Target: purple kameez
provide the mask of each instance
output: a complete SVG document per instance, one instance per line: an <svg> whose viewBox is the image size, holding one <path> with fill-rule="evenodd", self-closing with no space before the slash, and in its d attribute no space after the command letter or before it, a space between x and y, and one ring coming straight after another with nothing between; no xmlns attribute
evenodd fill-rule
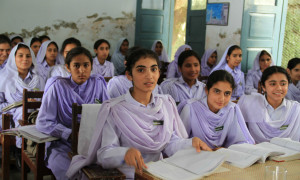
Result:
<svg viewBox="0 0 300 180"><path fill-rule="evenodd" d="M93 65L92 74L99 74L103 76L104 77L113 77L114 75L115 68L114 67L113 63L106 60L105 61L103 65L100 64L98 60L97 55L93 60Z"/></svg>
<svg viewBox="0 0 300 180"><path fill-rule="evenodd" d="M96 99L102 102L108 99L106 83L103 77L99 75L92 75L87 81L80 85L76 84L71 77L65 78L57 76L49 79L46 85L41 107L37 119L36 125L38 130L49 135L61 138L60 140L47 143L46 162L48 168L50 168L57 179L67 179L66 175L65 175L71 161L67 153L71 151L71 144L69 137L71 133L72 115L72 103L78 103L78 105L85 104L94 104Z"/></svg>
<svg viewBox="0 0 300 180"><path fill-rule="evenodd" d="M190 137L198 137L208 145L212 148L221 147L228 147L233 144L237 144L246 143L254 144L254 140L250 134L246 126L244 119L240 110L238 106L234 103L230 102L217 113L216 114L209 110L207 103L207 97L200 100L191 99L179 104L178 109L181 118L185 126Z"/></svg>

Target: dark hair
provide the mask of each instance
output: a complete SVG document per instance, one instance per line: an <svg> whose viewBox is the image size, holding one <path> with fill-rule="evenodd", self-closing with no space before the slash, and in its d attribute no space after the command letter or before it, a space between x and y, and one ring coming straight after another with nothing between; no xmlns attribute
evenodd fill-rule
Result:
<svg viewBox="0 0 300 180"><path fill-rule="evenodd" d="M142 58L151 58L156 60L157 64L159 64L159 59L156 53L151 50L142 48L137 48L137 49L131 52L126 59L126 66L125 71L128 71L131 76L132 72L132 69L137 61L141 59Z"/></svg>
<svg viewBox="0 0 300 180"><path fill-rule="evenodd" d="M196 57L199 62L200 66L201 64L201 59L197 53L195 51L191 50L188 50L184 51L179 55L178 60L178 67L182 67L182 66L184 62L188 57L192 56Z"/></svg>
<svg viewBox="0 0 300 180"><path fill-rule="evenodd" d="M259 59L264 55L269 55L267 56L271 57L271 54L265 50L262 50L260 54Z"/></svg>
<svg viewBox="0 0 300 180"><path fill-rule="evenodd" d="M162 42L161 41L157 41L155 45L156 47L156 44L161 44L163 46Z"/></svg>
<svg viewBox="0 0 300 180"><path fill-rule="evenodd" d="M262 86L265 87L265 81L272 75L276 73L281 73L285 75L288 81L288 83L291 83L291 79L286 70L283 68L279 66L271 66L269 67L264 70L260 81Z"/></svg>
<svg viewBox="0 0 300 180"><path fill-rule="evenodd" d="M43 35L39 37L42 42L45 38L46 39L51 40L49 36L45 35Z"/></svg>
<svg viewBox="0 0 300 180"><path fill-rule="evenodd" d="M209 91L211 87L215 84L220 81L227 82L231 85L232 90L234 90L236 86L235 83L233 76L228 72L224 70L217 70L213 72L209 75L206 85L207 90Z"/></svg>
<svg viewBox="0 0 300 180"><path fill-rule="evenodd" d="M77 46L75 47L80 47L81 46L81 42L77 39L73 37L72 37L65 39L62 45L62 47L60 53L63 54L65 47L69 44L74 44Z"/></svg>
<svg viewBox="0 0 300 180"><path fill-rule="evenodd" d="M17 51L22 48L28 49L30 52L30 49L27 45L23 44L18 44L18 46L15 52L15 56L17 52Z"/></svg>
<svg viewBox="0 0 300 180"><path fill-rule="evenodd" d="M107 40L103 39L101 39L97 40L94 44L94 49L98 49L98 48L102 43L106 43L109 47L110 49L110 44Z"/></svg>
<svg viewBox="0 0 300 180"><path fill-rule="evenodd" d="M32 46L32 44L36 42L40 42L41 44L41 39L36 37L33 37L30 42L30 46Z"/></svg>
<svg viewBox="0 0 300 180"><path fill-rule="evenodd" d="M11 41L10 41L9 37L5 36L7 35L1 34L0 35L0 44L9 43L7 44L11 45Z"/></svg>
<svg viewBox="0 0 300 180"><path fill-rule="evenodd" d="M227 55L230 56L235 49L240 49L241 51L241 49L238 45L235 45L231 46L228 50Z"/></svg>
<svg viewBox="0 0 300 180"><path fill-rule="evenodd" d="M297 66L299 63L300 65L300 58L293 58L291 59L290 59L288 63L287 68L291 70Z"/></svg>
<svg viewBox="0 0 300 180"><path fill-rule="evenodd" d="M48 47L52 44L54 44L56 47L58 51L58 46L56 42L53 41L49 43L47 47Z"/></svg>
<svg viewBox="0 0 300 180"><path fill-rule="evenodd" d="M65 61L65 65L66 63L69 67L70 65L70 64L73 58L77 56L82 54L86 55L89 59L92 67L93 63L93 61L91 53L86 48L79 46L77 47L76 47L70 50L67 55Z"/></svg>
<svg viewBox="0 0 300 180"><path fill-rule="evenodd" d="M20 36L18 35L14 37L11 39L11 43L12 42L16 39L20 39L21 41L22 42L23 42L23 38Z"/></svg>

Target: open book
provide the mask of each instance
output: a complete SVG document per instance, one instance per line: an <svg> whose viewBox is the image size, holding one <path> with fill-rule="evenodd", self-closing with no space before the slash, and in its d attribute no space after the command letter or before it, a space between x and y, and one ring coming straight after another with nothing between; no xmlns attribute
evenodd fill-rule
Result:
<svg viewBox="0 0 300 180"><path fill-rule="evenodd" d="M2 134L11 135L22 137L23 137L37 143L41 143L51 141L57 140L60 138L55 137L42 133L36 129L36 125L29 125L25 126L21 126L17 128L13 128L11 129L5 130L1 132Z"/></svg>
<svg viewBox="0 0 300 180"><path fill-rule="evenodd" d="M194 179L198 179L204 176L208 176L214 172L220 172L229 171L229 170L220 166L223 164L225 157L224 155L216 152L210 152L206 151L196 152L195 148L189 148L178 151L172 157L168 158L155 162L151 162L147 163L147 168L145 170L157 177L164 179L176 180L180 180L185 179L185 180Z"/></svg>
<svg viewBox="0 0 300 180"><path fill-rule="evenodd" d="M226 149L227 148L222 148L216 151L226 155L226 162L236 167L240 168L244 168L248 167L257 162L261 163L265 163L266 158L285 154L281 151L276 149L271 149L251 144L235 144L230 146Z"/></svg>
<svg viewBox="0 0 300 180"><path fill-rule="evenodd" d="M13 108L18 107L23 105L23 102L21 101L17 101L19 102L15 102L6 106L7 107L2 108L2 112L5 112Z"/></svg>
<svg viewBox="0 0 300 180"><path fill-rule="evenodd" d="M271 157L270 158L271 160L278 161L288 161L293 160L300 159L300 142L291 140L290 138L282 138L274 137L276 138L272 138L270 142L264 142L256 145L258 146L270 149L276 149L276 150L284 152L285 154L277 156Z"/></svg>

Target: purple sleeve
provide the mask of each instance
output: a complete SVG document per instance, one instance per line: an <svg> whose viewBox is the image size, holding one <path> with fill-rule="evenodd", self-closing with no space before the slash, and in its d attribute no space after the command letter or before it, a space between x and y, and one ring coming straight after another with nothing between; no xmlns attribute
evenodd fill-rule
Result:
<svg viewBox="0 0 300 180"><path fill-rule="evenodd" d="M192 145L192 138L188 139L181 138L177 136L175 132L173 132L172 136L169 143L168 144L163 151L169 158L171 156L179 150L189 147L193 146Z"/></svg>
<svg viewBox="0 0 300 180"><path fill-rule="evenodd" d="M2 92L0 92L0 111L2 115L2 109L8 105L8 103L5 98L5 94Z"/></svg>
<svg viewBox="0 0 300 180"><path fill-rule="evenodd" d="M37 119L36 126L39 131L49 135L67 140L69 137L71 133L71 129L66 127L62 124L59 121L57 104L58 102L57 91L56 93L55 89L53 84L47 91L44 95L42 101L42 105L39 111L39 113Z"/></svg>

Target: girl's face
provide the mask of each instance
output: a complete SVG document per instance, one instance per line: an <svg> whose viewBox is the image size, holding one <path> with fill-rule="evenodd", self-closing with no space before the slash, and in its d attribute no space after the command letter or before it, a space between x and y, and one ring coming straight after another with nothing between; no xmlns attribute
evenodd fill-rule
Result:
<svg viewBox="0 0 300 180"><path fill-rule="evenodd" d="M181 68L180 66L179 69L182 74L183 79L187 82L188 81L193 81L197 79L199 75L200 71L200 64L198 59L194 56L189 56L191 57L186 58L183 63Z"/></svg>
<svg viewBox="0 0 300 180"><path fill-rule="evenodd" d="M231 98L232 92L232 88L230 83L228 82L223 81L219 81L213 85L209 90L205 89L207 96L207 103L209 108L212 112L217 113L217 112L228 104Z"/></svg>
<svg viewBox="0 0 300 180"><path fill-rule="evenodd" d="M50 44L47 48L46 55L46 60L48 63L48 65L50 61L51 62L53 63L53 61L55 62L58 52L58 50L54 44Z"/></svg>
<svg viewBox="0 0 300 180"><path fill-rule="evenodd" d="M260 68L262 72L271 65L272 62L271 57L266 54L265 54L261 56L259 60L259 62Z"/></svg>
<svg viewBox="0 0 300 180"><path fill-rule="evenodd" d="M67 69L71 74L73 81L77 83L79 85L83 84L90 76L92 68L91 65L90 59L84 54L80 54L72 58L72 59L69 66L66 64Z"/></svg>
<svg viewBox="0 0 300 180"><path fill-rule="evenodd" d="M240 49L234 49L229 57L227 54L227 63L229 67L233 69L238 66L239 66L240 62L241 64L242 58L242 50Z"/></svg>
<svg viewBox="0 0 300 180"><path fill-rule="evenodd" d="M215 52L213 53L212 53L210 57L209 57L207 61L207 65L211 67L214 66L217 61L217 53Z"/></svg>
<svg viewBox="0 0 300 180"><path fill-rule="evenodd" d="M1 43L0 46L0 65L2 65L6 59L7 59L9 55L11 50L10 45L9 43Z"/></svg>
<svg viewBox="0 0 300 180"><path fill-rule="evenodd" d="M128 41L123 41L123 42L120 47L120 52L124 55L125 55L128 49L129 45Z"/></svg>
<svg viewBox="0 0 300 180"><path fill-rule="evenodd" d="M63 55L65 59L67 55L70 50L78 46L75 44L67 44L64 49L63 54Z"/></svg>
<svg viewBox="0 0 300 180"><path fill-rule="evenodd" d="M292 70L288 69L287 70L287 71L289 74L293 82L294 81L300 81L300 64L297 64Z"/></svg>
<svg viewBox="0 0 300 180"><path fill-rule="evenodd" d="M16 38L11 42L12 48L18 44L18 43L22 42L22 39L18 38Z"/></svg>
<svg viewBox="0 0 300 180"><path fill-rule="evenodd" d="M288 89L288 80L285 74L281 73L273 73L265 82L265 86L262 86L264 92L266 93L269 104L273 106L274 107L273 105L278 104L280 104L287 93Z"/></svg>
<svg viewBox="0 0 300 180"><path fill-rule="evenodd" d="M18 71L18 72L22 72L30 70L29 69L32 65L32 57L29 49L25 48L21 48L19 49L18 49L16 53L15 60Z"/></svg>
<svg viewBox="0 0 300 180"><path fill-rule="evenodd" d="M110 50L109 45L107 43L103 42L103 43L99 45L97 49L94 49L95 54L96 53L99 60L106 60L109 54Z"/></svg>
<svg viewBox="0 0 300 180"><path fill-rule="evenodd" d="M158 56L160 56L162 53L163 47L161 43L159 42L157 42L155 47L155 51Z"/></svg>
<svg viewBox="0 0 300 180"><path fill-rule="evenodd" d="M160 76L159 69L158 65L156 60L152 58L146 57L147 58L142 58L137 61L132 68L132 73L130 74L127 70L126 73L127 78L133 82L133 91L136 93L151 93L154 89L156 86L159 76Z"/></svg>
<svg viewBox="0 0 300 180"><path fill-rule="evenodd" d="M31 46L31 48L35 55L36 56L41 46L41 42L37 41L35 41Z"/></svg>

